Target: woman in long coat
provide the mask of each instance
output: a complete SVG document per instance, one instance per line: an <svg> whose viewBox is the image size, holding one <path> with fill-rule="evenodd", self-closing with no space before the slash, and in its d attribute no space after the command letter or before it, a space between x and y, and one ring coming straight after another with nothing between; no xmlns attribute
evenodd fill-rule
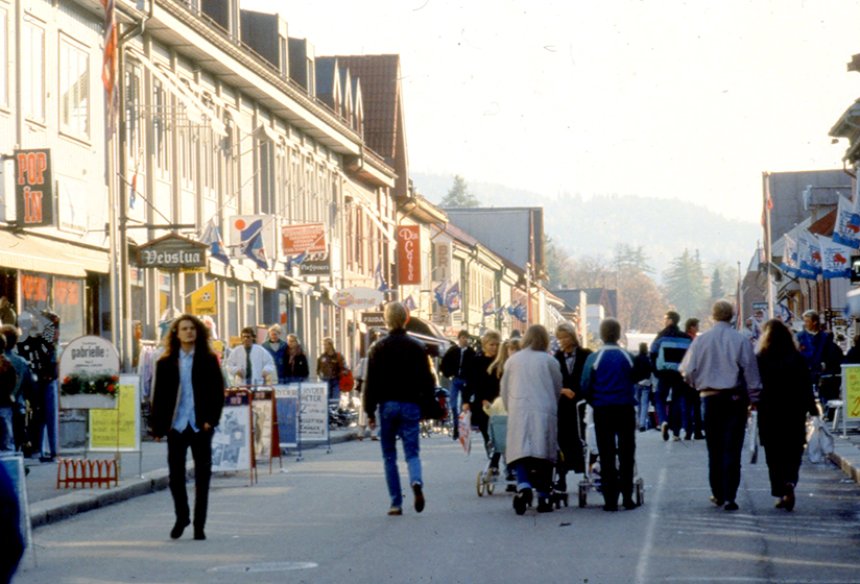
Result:
<svg viewBox="0 0 860 584"><path fill-rule="evenodd" d="M774 319L766 322L760 343L757 359L762 382L762 388L758 405L758 419L760 439L765 451L772 493L777 498L776 507L791 511L795 504L794 490L797 483L805 441L806 415L818 416L809 370L805 361L796 347L791 332L781 321Z"/></svg>
<svg viewBox="0 0 860 584"><path fill-rule="evenodd" d="M489 368L496 359L501 342L501 335L496 331L490 330L481 335L481 353L472 358L464 397L464 410L468 409L472 412L471 423L479 428L484 439L484 443L489 455L488 417L483 408L485 402L489 405L499 394L499 378L490 373ZM465 405L468 401L469 407Z"/></svg>
<svg viewBox="0 0 860 584"><path fill-rule="evenodd" d="M506 458L516 474L518 491L513 500L514 509L519 516L524 513L532 498L532 485L537 490L539 498L538 512L552 511L549 494L552 466L557 458L557 424L558 402L562 387L562 375L558 361L547 353L549 345L549 334L542 325L531 325L523 338L523 349L511 357L507 362L502 376L500 394L508 416L506 448Z"/></svg>
<svg viewBox="0 0 860 584"><path fill-rule="evenodd" d="M577 413L577 402L583 399L580 386L584 364L591 351L580 346L575 329L570 322L561 322L555 330L560 349L554 354L561 368L563 388L558 408L558 443L563 459L557 462L558 481L555 487L558 491L566 491L566 474L570 471L578 473L584 472L584 451L582 439L585 431L585 403L581 404Z"/></svg>

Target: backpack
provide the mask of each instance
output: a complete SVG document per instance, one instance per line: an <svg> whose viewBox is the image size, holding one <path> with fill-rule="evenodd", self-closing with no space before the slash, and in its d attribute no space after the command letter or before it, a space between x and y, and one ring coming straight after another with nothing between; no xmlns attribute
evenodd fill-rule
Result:
<svg viewBox="0 0 860 584"><path fill-rule="evenodd" d="M683 337L664 337L661 341L658 349L655 367L657 371L678 371L681 362L692 341L691 339Z"/></svg>

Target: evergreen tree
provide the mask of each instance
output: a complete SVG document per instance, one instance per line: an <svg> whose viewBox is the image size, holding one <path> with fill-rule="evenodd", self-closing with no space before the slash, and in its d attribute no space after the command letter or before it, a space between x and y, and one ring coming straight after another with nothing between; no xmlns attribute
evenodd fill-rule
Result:
<svg viewBox="0 0 860 584"><path fill-rule="evenodd" d="M615 248L614 262L618 271L633 270L647 274L654 273L654 269L649 263L649 259L642 245L635 247L626 243L618 243Z"/></svg>
<svg viewBox="0 0 860 584"><path fill-rule="evenodd" d="M724 297L725 293L719 268L715 267L712 276L710 286L710 297L711 301L715 301Z"/></svg>
<svg viewBox="0 0 860 584"><path fill-rule="evenodd" d="M444 208L467 208L478 207L480 203L476 197L468 191L467 183L464 178L459 175L455 175L453 185L439 205Z"/></svg>
<svg viewBox="0 0 860 584"><path fill-rule="evenodd" d="M708 292L706 288L703 268L697 250L693 255L686 248L683 253L671 261L669 269L664 273L665 291L665 296L669 304L685 319L691 317L705 318L701 308L707 304Z"/></svg>

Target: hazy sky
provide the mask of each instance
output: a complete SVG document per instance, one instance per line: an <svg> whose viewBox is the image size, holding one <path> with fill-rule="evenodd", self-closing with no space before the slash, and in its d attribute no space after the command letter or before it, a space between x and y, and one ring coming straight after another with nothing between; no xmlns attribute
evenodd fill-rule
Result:
<svg viewBox="0 0 860 584"><path fill-rule="evenodd" d="M240 0L242 8L280 13L287 21L290 36L310 38L318 55L400 53L410 168L416 172L457 173L474 182L494 182L548 194L632 194L691 200L730 217L758 222L761 211L761 172L839 168L847 143L832 144L827 132L860 93L860 73L845 70L852 54L860 53L860 2L845 0L719 0L613 0L589 1L567 0Z"/></svg>

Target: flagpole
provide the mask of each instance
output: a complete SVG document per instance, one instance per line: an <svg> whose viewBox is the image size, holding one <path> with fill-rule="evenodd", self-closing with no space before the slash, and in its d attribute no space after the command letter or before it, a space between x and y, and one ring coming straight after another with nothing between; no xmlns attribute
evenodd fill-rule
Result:
<svg viewBox="0 0 860 584"><path fill-rule="evenodd" d="M767 280L766 281L766 293L768 312L768 319L773 318L774 314L774 301L773 286L771 270L772 255L771 242L771 221L770 210L771 206L770 179L771 174L765 170L762 174L763 188L764 237L764 242L765 260Z"/></svg>

